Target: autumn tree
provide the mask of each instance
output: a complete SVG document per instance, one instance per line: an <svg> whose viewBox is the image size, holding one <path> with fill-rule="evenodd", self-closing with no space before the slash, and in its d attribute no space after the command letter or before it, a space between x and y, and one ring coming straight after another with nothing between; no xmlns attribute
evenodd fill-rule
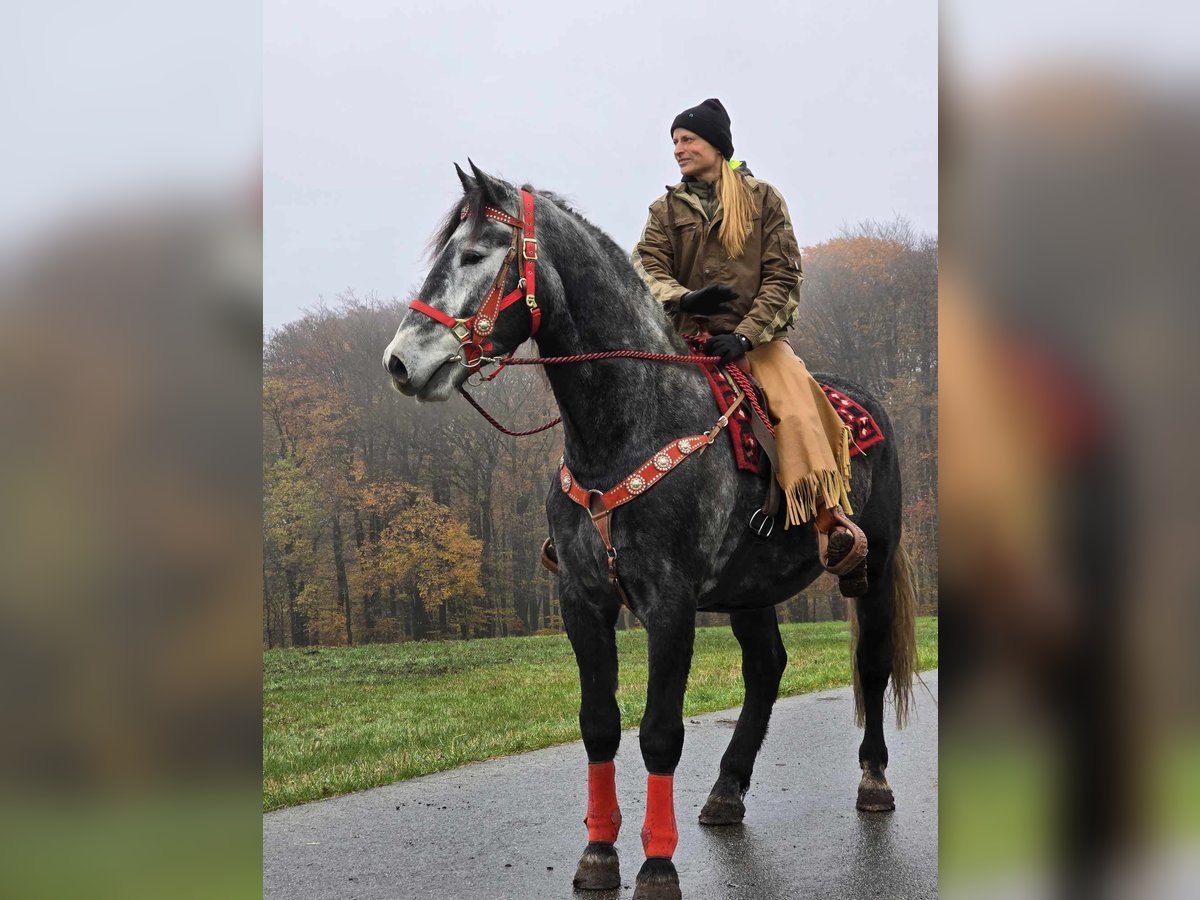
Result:
<svg viewBox="0 0 1200 900"><path fill-rule="evenodd" d="M308 616L300 600L317 563L316 554L324 529L319 497L311 481L290 455L268 460L264 468L263 504L264 554L264 590L268 621L266 631L268 647L274 644L300 646L309 644Z"/></svg>
<svg viewBox="0 0 1200 900"><path fill-rule="evenodd" d="M881 400L890 418L901 462L905 501L904 524L907 545L916 565L924 612L936 610L937 379L938 375L937 315L937 239L917 234L904 218L887 223L866 222L830 240L807 248L804 255L805 276L797 322L788 339L810 370L835 372L863 385ZM838 618L846 608L836 595L831 597Z"/></svg>

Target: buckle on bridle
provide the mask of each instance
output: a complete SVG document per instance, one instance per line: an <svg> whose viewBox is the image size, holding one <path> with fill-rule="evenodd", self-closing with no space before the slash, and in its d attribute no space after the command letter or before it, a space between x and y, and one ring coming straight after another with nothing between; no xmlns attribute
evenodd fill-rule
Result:
<svg viewBox="0 0 1200 900"><path fill-rule="evenodd" d="M767 515L762 509L756 509L751 515L748 524L751 531L758 537L765 540L770 537L773 531L775 521L774 516ZM757 522L755 517L760 517Z"/></svg>
<svg viewBox="0 0 1200 900"><path fill-rule="evenodd" d="M465 320L456 320L456 323L450 330L454 337L461 342L465 342L471 334L471 329L466 324Z"/></svg>
<svg viewBox="0 0 1200 900"><path fill-rule="evenodd" d="M522 251L524 259L534 261L538 260L538 253L537 238L532 238L524 237ZM532 256L529 250L532 244Z"/></svg>

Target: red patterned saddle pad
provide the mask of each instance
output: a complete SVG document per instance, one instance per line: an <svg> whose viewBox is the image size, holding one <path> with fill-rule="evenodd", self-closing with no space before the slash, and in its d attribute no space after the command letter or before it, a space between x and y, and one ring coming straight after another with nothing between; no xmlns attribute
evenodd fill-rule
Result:
<svg viewBox="0 0 1200 900"><path fill-rule="evenodd" d="M880 428L871 415L854 399L824 384L819 384L841 418L851 430L850 455L852 457L863 453L873 445L883 442L884 436Z"/></svg>
<svg viewBox="0 0 1200 900"><path fill-rule="evenodd" d="M851 430L850 456L854 457L884 440L884 435L872 416L854 399L822 383L822 389L841 418ZM748 404L743 404L731 419L728 427L736 463L739 469L765 476L767 464L752 430L749 416L754 415ZM736 388L718 375L716 370L707 366L703 369L719 409L727 409L736 397ZM703 354L702 344L688 340L692 354ZM761 399L763 395L757 383L753 381Z"/></svg>
<svg viewBox="0 0 1200 900"><path fill-rule="evenodd" d="M768 465L765 455L760 452L760 446L754 435L749 417L755 414L748 403L743 403L731 418L727 430L730 436L735 460L739 469L750 471L762 476L767 474ZM715 368L706 366L701 368L707 377L719 410L727 410L736 398L737 392L735 387L720 376ZM761 400L762 393L756 382L753 382Z"/></svg>

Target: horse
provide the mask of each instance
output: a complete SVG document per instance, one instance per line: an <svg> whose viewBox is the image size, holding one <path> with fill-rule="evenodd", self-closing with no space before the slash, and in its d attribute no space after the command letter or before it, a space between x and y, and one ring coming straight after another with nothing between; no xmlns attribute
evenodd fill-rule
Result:
<svg viewBox="0 0 1200 900"><path fill-rule="evenodd" d="M557 558L563 622L578 664L581 696L579 722L588 761L587 842L573 882L582 891L620 887L619 861L614 846L622 820L614 786L614 761L621 738L615 625L625 600L648 634L649 680L638 742L647 772L647 805L642 837L645 859L636 878L635 900L679 898L672 776L682 754L684 693L691 663L697 610L726 613L742 652L745 701L699 821L707 827L741 823L756 755L764 739L787 659L774 606L801 591L822 572L812 525L782 529L764 541L746 526L763 498L763 479L735 467L710 385L698 365L603 357L545 368L565 433L562 466L551 481L545 509ZM432 268L382 357L393 386L420 401L446 401L485 363L511 353L532 336L543 357L574 357L607 350L681 357L687 349L617 243L551 192L510 184L471 165L472 175L455 166L464 192L431 240ZM863 727L857 807L868 812L894 809L883 723L885 690L891 678L898 728L907 714L915 665L915 592L901 535L901 481L894 440L888 439L853 459L851 501L869 541L867 592L853 603L851 650L857 724ZM890 436L887 414L873 395L844 378L822 374L820 380L858 401ZM596 499L615 491L629 500L613 511Z"/></svg>

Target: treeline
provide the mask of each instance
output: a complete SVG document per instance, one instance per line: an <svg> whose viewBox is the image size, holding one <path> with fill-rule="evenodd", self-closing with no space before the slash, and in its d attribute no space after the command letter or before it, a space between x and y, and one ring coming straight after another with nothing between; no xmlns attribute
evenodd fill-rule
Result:
<svg viewBox="0 0 1200 900"><path fill-rule="evenodd" d="M921 614L937 612L937 528L938 336L937 329L938 249L936 237L917 234L905 219L884 223L866 222L828 241L805 249L805 278L796 326L789 334L790 343L812 371L837 372L859 383L880 398L890 418L900 457L904 495L903 527L918 583ZM845 603L832 588L829 592L833 618L845 617Z"/></svg>
<svg viewBox="0 0 1200 900"><path fill-rule="evenodd" d="M269 647L501 636L562 630L555 582L537 561L546 531L544 504L562 447L559 428L519 440L497 432L466 403L420 404L393 391L380 365L382 352L404 314L403 302L346 295L269 334L264 351L264 644ZM846 373L883 397L898 431L906 486L906 526L924 586L933 586L936 571L936 241L914 235L903 222L862 227L807 250L801 321L789 337L810 368ZM545 377L530 368L511 369L475 394L509 428L528 429L557 415ZM823 580L780 609L785 621L845 617L845 607L831 578ZM937 609L931 587L926 587L923 612Z"/></svg>

